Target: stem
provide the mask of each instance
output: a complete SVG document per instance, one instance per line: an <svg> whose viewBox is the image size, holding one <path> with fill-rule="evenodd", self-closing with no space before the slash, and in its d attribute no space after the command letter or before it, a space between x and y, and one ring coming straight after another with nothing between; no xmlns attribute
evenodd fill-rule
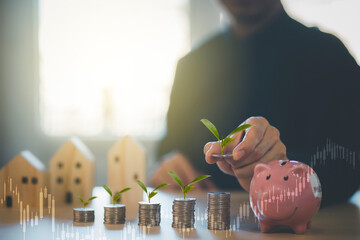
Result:
<svg viewBox="0 0 360 240"><path fill-rule="evenodd" d="M147 197L148 195L148 200L150 204L150 198L148 193Z"/></svg>
<svg viewBox="0 0 360 240"><path fill-rule="evenodd" d="M219 142L221 149L221 153L223 156L223 149L222 140L219 140Z"/></svg>

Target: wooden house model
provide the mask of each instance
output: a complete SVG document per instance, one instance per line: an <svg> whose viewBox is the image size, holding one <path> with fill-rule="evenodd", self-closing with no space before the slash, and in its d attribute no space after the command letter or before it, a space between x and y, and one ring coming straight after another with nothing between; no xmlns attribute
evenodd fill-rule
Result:
<svg viewBox="0 0 360 240"><path fill-rule="evenodd" d="M143 193L141 189L137 184L135 180L139 180L146 183L146 159L145 152L140 145L131 138L129 136L125 136L124 138L114 144L108 153L108 185L113 192L116 193L127 187L131 187L131 191L125 193L119 201L123 204L127 205L134 202L142 201Z"/></svg>
<svg viewBox="0 0 360 240"><path fill-rule="evenodd" d="M76 199L76 193L85 199L87 199L91 196L94 185L95 167L95 161L93 155L83 142L79 139L74 137L67 141L63 145L50 160L50 181L51 191L54 196L56 201L61 204L63 203L72 204Z"/></svg>
<svg viewBox="0 0 360 240"><path fill-rule="evenodd" d="M29 151L22 151L6 164L0 171L0 184L2 184L4 188L0 195L0 199L2 199L5 206L10 208L14 206L17 206L19 199L25 204L32 208L36 208L39 207L39 193L41 188L44 188L45 182L45 175L46 177L45 167L43 163Z"/></svg>

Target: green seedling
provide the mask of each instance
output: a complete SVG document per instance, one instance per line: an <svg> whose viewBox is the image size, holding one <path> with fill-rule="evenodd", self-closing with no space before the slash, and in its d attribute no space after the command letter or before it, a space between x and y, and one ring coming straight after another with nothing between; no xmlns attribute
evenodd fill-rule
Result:
<svg viewBox="0 0 360 240"><path fill-rule="evenodd" d="M246 129L254 125L249 124L245 124L241 125L235 129L224 138L223 139L223 136L221 140L220 135L217 129L213 123L206 119L201 119L201 121L210 131L217 139L221 147L221 154L224 154L224 148L228 145L233 141L236 139L232 136L235 134Z"/></svg>
<svg viewBox="0 0 360 240"><path fill-rule="evenodd" d="M102 185L103 188L107 191L110 196L112 200L112 204L115 204L117 200L119 200L121 198L121 194L127 191L131 190L131 188L125 188L123 189L119 192L113 195L113 194L109 187L105 185Z"/></svg>
<svg viewBox="0 0 360 240"><path fill-rule="evenodd" d="M195 186L192 185L194 184L205 179L209 177L211 177L211 175L203 175L198 177L193 180L188 184L187 185L183 185L178 175L171 171L168 171L168 174L177 182L181 189L183 193L184 199L186 199L186 194L192 190Z"/></svg>
<svg viewBox="0 0 360 240"><path fill-rule="evenodd" d="M146 194L148 198L148 202L150 203L150 199L155 196L158 192L155 191L166 186L168 186L168 184L161 184L154 189L154 190L150 192L146 187L144 183L139 180L136 180L137 184L143 189Z"/></svg>
<svg viewBox="0 0 360 240"><path fill-rule="evenodd" d="M91 197L85 202L77 193L76 196L83 204L84 209L89 203L90 205L90 202L94 199L98 197L96 196Z"/></svg>

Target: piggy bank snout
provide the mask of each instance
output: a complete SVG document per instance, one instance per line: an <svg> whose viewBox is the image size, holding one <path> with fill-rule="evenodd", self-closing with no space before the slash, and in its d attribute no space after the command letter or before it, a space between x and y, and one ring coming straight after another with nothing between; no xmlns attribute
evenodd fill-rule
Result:
<svg viewBox="0 0 360 240"><path fill-rule="evenodd" d="M290 192L283 188L283 186L277 186L273 185L267 189L258 192L257 201L257 207L260 213L265 217L270 218L276 220L285 219L289 218L294 215L297 210L297 200L292 197Z"/></svg>

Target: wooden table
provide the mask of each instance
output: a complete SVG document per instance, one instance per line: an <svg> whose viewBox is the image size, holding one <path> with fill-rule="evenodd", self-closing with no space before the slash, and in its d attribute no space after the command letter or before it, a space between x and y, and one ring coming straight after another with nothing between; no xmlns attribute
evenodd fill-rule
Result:
<svg viewBox="0 0 360 240"><path fill-rule="evenodd" d="M248 206L249 201L247 192L232 192L231 200L232 204L231 209L232 218L231 223L231 230L225 231L211 231L207 229L207 221L205 218L207 192L192 192L189 196L197 198L196 207L196 220L195 229L191 230L179 230L171 228L172 217L171 212L172 200L180 195L173 193L160 192L153 200L161 203L162 218L160 227L147 228L137 226L137 211L138 205L135 201L132 206L127 206L127 223L124 225L103 225L103 205L108 203L109 199L105 192L102 188L96 187L94 190L94 195L100 196L89 206L95 209L95 223L85 225L73 224L72 217L72 210L73 206L56 206L54 223L46 207L44 210L44 218L38 220L38 226L34 221L31 227L31 220L27 223L24 230L24 225L19 223L19 209L12 209L0 208L0 240L23 239L101 239L165 239L169 240L176 239L289 239L360 239L360 190L353 196L349 203L341 205L324 208L313 218L312 228L302 235L297 235L289 231L285 231L278 233L261 233L257 222ZM249 210L249 216L246 215Z"/></svg>

